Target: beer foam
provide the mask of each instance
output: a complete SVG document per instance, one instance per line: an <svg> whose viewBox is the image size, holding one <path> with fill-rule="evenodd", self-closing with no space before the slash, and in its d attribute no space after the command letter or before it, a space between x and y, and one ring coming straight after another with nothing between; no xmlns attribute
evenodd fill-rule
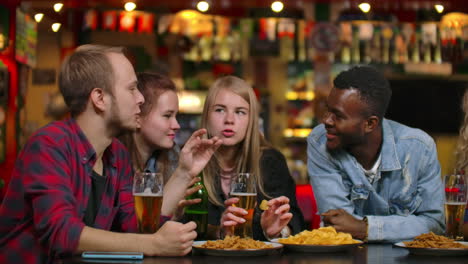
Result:
<svg viewBox="0 0 468 264"><path fill-rule="evenodd" d="M133 192L134 197L135 196L139 196L154 197L159 197L163 196L163 195L162 191L161 191L157 193L153 193L151 189L152 188L147 188L142 192L137 193Z"/></svg>
<svg viewBox="0 0 468 264"><path fill-rule="evenodd" d="M163 197L163 194L161 193L148 193L150 194L146 193L133 193L133 196L148 197Z"/></svg>
<svg viewBox="0 0 468 264"><path fill-rule="evenodd" d="M445 205L464 205L467 203L463 202L445 202Z"/></svg>
<svg viewBox="0 0 468 264"><path fill-rule="evenodd" d="M255 196L258 194L256 193L244 193L234 192L229 194L232 196Z"/></svg>

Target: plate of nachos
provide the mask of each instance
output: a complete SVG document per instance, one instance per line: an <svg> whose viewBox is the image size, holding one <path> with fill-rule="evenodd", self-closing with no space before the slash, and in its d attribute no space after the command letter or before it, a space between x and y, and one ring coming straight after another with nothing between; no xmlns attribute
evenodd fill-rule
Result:
<svg viewBox="0 0 468 264"><path fill-rule="evenodd" d="M271 255L281 253L284 246L278 243L260 241L249 238L241 238L237 236L227 236L222 240L196 241L193 244L193 252L206 255L217 256L258 256Z"/></svg>
<svg viewBox="0 0 468 264"><path fill-rule="evenodd" d="M306 252L333 252L349 250L363 244L363 241L353 239L350 234L336 231L333 227L329 226L330 227L322 227L311 231L307 230L303 231L296 235L286 238L274 239L273 242L281 243L286 249L295 251Z"/></svg>
<svg viewBox="0 0 468 264"><path fill-rule="evenodd" d="M393 244L397 247L404 248L409 250L410 254L420 255L443 256L455 256L468 255L468 242L462 241L455 241L451 239L444 236L437 235L431 232L416 236L413 241L406 241L400 242Z"/></svg>

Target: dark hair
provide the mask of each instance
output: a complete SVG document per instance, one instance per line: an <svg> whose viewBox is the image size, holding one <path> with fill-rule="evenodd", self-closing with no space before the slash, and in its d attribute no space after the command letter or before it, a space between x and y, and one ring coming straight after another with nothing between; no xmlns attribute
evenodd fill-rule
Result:
<svg viewBox="0 0 468 264"><path fill-rule="evenodd" d="M176 88L172 80L168 77L157 73L147 72L137 73L138 82L137 87L144 97L145 101L140 107L141 112L140 113L141 118L146 118L153 108L154 105L162 94L167 91L172 91L176 92ZM119 138L126 147L130 153L134 169L137 171L143 171L147 161L142 160L135 138L140 132L137 131L125 134ZM158 150L157 159L157 166L160 172L162 172L166 183L170 175L169 152L174 151L174 148L167 150Z"/></svg>
<svg viewBox="0 0 468 264"><path fill-rule="evenodd" d="M334 87L338 89L354 89L358 90L361 98L369 107L367 114L372 115L376 115L381 120L382 120L387 110L391 97L392 92L388 81L383 74L372 67L368 66L355 66L350 69L340 73L334 80Z"/></svg>
<svg viewBox="0 0 468 264"><path fill-rule="evenodd" d="M146 101L139 107L141 111L140 116L144 117L148 115L152 108L154 104L162 93L169 90L176 91L176 88L172 80L168 77L164 75L156 73L148 72L144 72L140 73L137 73L138 84L137 87L142 94Z"/></svg>

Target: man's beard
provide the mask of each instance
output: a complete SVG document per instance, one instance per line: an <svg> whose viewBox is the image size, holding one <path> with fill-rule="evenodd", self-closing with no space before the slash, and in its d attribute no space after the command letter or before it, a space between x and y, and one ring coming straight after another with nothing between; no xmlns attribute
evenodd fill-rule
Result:
<svg viewBox="0 0 468 264"><path fill-rule="evenodd" d="M111 115L110 118L107 123L107 126L109 130L112 137L116 137L120 136L124 134L133 132L136 130L136 126L132 127L126 126L124 122L121 118L120 111L116 103L113 98L111 112L110 110Z"/></svg>

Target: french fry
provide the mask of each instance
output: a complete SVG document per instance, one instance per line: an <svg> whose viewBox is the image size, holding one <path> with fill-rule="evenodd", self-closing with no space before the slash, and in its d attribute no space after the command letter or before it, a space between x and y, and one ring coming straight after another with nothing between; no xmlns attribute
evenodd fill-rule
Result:
<svg viewBox="0 0 468 264"><path fill-rule="evenodd" d="M231 250L248 249L259 249L272 248L273 246L260 241L254 240L250 238L241 238L238 236L227 236L222 240L208 241L200 247L204 248L215 249L227 249Z"/></svg>
<svg viewBox="0 0 468 264"><path fill-rule="evenodd" d="M460 243L455 242L453 239L450 239L446 237L434 234L433 232L429 232L429 233L422 234L418 236L412 241L407 242L403 242L407 247L422 248L468 248L468 246L466 246Z"/></svg>
<svg viewBox="0 0 468 264"><path fill-rule="evenodd" d="M262 200L261 204L259 206L260 209L264 211L269 209L268 202L267 200Z"/></svg>
<svg viewBox="0 0 468 264"><path fill-rule="evenodd" d="M310 231L306 230L296 235L285 238L279 239L279 243L290 244L317 245L336 245L349 244L360 243L359 241L353 240L351 234L341 232L337 232L333 227L329 226L330 227L323 227Z"/></svg>

